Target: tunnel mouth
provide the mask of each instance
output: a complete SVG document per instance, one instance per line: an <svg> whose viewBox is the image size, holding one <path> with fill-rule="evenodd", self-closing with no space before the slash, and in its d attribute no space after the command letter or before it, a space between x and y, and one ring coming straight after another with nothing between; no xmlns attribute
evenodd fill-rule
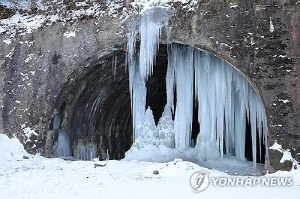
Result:
<svg viewBox="0 0 300 199"><path fill-rule="evenodd" d="M132 153L132 149L137 147L132 117L132 102L130 102L130 73L126 67L125 60L125 51L119 51L111 54L103 59L100 64L96 64L92 67L74 74L74 79L67 84L61 93L58 108L61 115L60 128L66 131L70 140L70 153L75 159L88 160L95 158L102 160L109 159L139 159L139 155ZM170 57L171 45L160 44L152 74L145 83L146 91L145 108L146 112L153 121L151 128L163 130L165 124L161 120L163 117L168 119L173 129L173 135L164 135L158 130L154 130L157 137L155 138L157 143L150 143L173 151L170 156L161 159L153 157L139 160L156 161L170 161L176 157L191 161L209 168L215 168L233 174L241 174L240 170L247 168L247 174L259 175L257 174L265 169L266 150L265 141L266 137L259 136L258 128L256 131L255 141L257 149L255 158L256 162L256 168L251 169L253 162L253 135L251 135L251 130L250 117L244 112L245 134L244 151L243 158L237 160L235 152L228 148L224 147L222 151L224 154L222 161L216 160L199 160L197 152L199 148L198 144L201 133L201 126L199 114L201 107L201 103L197 98L197 88L195 78L192 82L192 118L187 138L187 145L184 151L176 148L175 134L176 112L178 105L178 96L179 88L174 83L173 105L166 118L166 106L169 102L166 76L168 76L171 58ZM184 51L188 49L193 51L193 64L195 61L196 53L200 53L203 57L206 53L216 63L223 63L247 82L252 90L257 95L253 88L245 77L231 65L225 61L209 53L187 46L180 44L173 44ZM152 151L152 156L157 155L156 151ZM143 153L143 149L138 148L139 153ZM167 137L168 141L163 140L162 136ZM225 140L223 140L223 145L225 145Z"/></svg>
<svg viewBox="0 0 300 199"><path fill-rule="evenodd" d="M70 157L66 157L61 153L58 155L64 158L76 160L91 160L97 157L99 160L114 159L123 159L126 152L132 144L132 118L130 106L130 100L128 84L128 73L125 66L125 53L119 48L112 48L101 57L97 56L89 58L80 69L72 73L58 96L53 115L60 115L59 130L66 132L70 141ZM46 143L46 155L50 157L57 157L54 147L59 142L57 132L54 127L54 119L51 119L49 126L50 130Z"/></svg>

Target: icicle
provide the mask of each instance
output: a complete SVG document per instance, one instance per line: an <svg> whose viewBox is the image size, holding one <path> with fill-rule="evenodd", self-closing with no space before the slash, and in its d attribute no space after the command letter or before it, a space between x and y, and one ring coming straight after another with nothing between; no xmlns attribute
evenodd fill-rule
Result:
<svg viewBox="0 0 300 199"><path fill-rule="evenodd" d="M146 88L145 83L142 79L140 73L139 66L137 60L137 55L135 54L136 36L134 32L132 32L127 35L127 62L129 73L129 86L131 101L131 106L133 121L133 134L134 139L135 139L140 136L140 132L137 131L137 126L142 124L145 111L146 101Z"/></svg>
<svg viewBox="0 0 300 199"><path fill-rule="evenodd" d="M109 152L107 148L106 153L106 161L110 160L109 159Z"/></svg>
<svg viewBox="0 0 300 199"><path fill-rule="evenodd" d="M54 117L53 122L53 130L59 129L60 125L60 115L56 114Z"/></svg>
<svg viewBox="0 0 300 199"><path fill-rule="evenodd" d="M197 143L195 147L197 151L197 158L203 161L207 160L216 159L220 156L219 150L215 141L215 120L215 105L216 103L215 91L214 79L211 75L215 74L211 72L213 69L211 66L211 56L207 53L201 53L198 49L195 53L194 63L195 67L195 93L197 97L199 106L198 113L198 120L200 124L200 133L197 139Z"/></svg>
<svg viewBox="0 0 300 199"><path fill-rule="evenodd" d="M175 69L176 59L176 55L171 55L173 56L168 56L168 65L166 78L166 82L167 100L167 105L169 106L173 113L174 113L174 98L175 80ZM171 46L169 46L168 51L171 51ZM177 52L173 52L171 53L175 53Z"/></svg>
<svg viewBox="0 0 300 199"><path fill-rule="evenodd" d="M112 60L112 68L114 79L115 81L116 74L117 60L117 55L113 55Z"/></svg>
<svg viewBox="0 0 300 199"><path fill-rule="evenodd" d="M193 95L193 83L194 79L193 58L193 49L190 47L185 47L174 45L172 50L171 57L172 55L174 60L177 55L175 66L175 74L176 88L177 100L174 126L175 132L175 147L181 151L186 150L190 145L190 134L192 122L193 112L193 104L194 100Z"/></svg>
<svg viewBox="0 0 300 199"><path fill-rule="evenodd" d="M97 148L96 144L90 143L85 144L81 141L79 141L76 145L74 149L74 154L75 158L83 160L91 160L96 157Z"/></svg>
<svg viewBox="0 0 300 199"><path fill-rule="evenodd" d="M153 66L155 62L156 58L156 54L158 50L160 37L161 33L161 28L168 23L169 15L170 12L168 8L159 7L155 7L148 10L142 14L140 22L140 36L141 38L139 60L141 77L145 82L151 74L152 76L153 70Z"/></svg>
<svg viewBox="0 0 300 199"><path fill-rule="evenodd" d="M140 21L140 49L139 53L135 53L136 43L136 33L132 32L127 35L127 55L126 60L129 72L129 85L132 111L134 138L137 144L142 146L142 139L147 143L151 143L155 145L159 145L163 144L172 147L175 140L175 147L181 151L188 149L191 144L190 142L193 112L193 105L195 99L198 100L199 107L198 114L198 120L200 124L200 130L195 147L197 158L201 160L223 159L223 153L236 156L240 160L245 160L246 124L250 122L251 128L252 147L253 159L253 166L256 167L256 155L258 150L256 144L257 131L261 152L261 139L267 147L267 128L266 117L260 101L254 90L244 76L234 69L231 65L212 55L183 45L173 44L168 50L168 66L166 78L167 102L164 115L161 119L158 127L155 127L152 111L149 108L145 111L146 101L146 82L148 78L153 72L153 67L158 49L161 32L161 28L167 23L169 14L167 13L168 9L162 8L156 8L148 10L142 14ZM174 112L175 88L176 90L176 105L174 127L170 125L166 128L164 117L169 121L172 117L171 111ZM166 136L170 140L165 142ZM193 96L194 92L195 87L195 96Z"/></svg>
<svg viewBox="0 0 300 199"><path fill-rule="evenodd" d="M156 130L158 134L158 145L162 145L170 148L174 148L175 146L175 142L174 138L175 134L174 129L174 120L173 122L171 110L169 105L166 105L164 109L164 111L158 123Z"/></svg>
<svg viewBox="0 0 300 199"><path fill-rule="evenodd" d="M146 87L145 83L147 79L153 72L153 66L155 62L157 50L158 50L160 36L162 27L167 24L170 13L168 8L157 7L148 10L141 15L140 24L140 49L139 54L135 53L136 41L136 34L132 30L127 36L127 63L129 70L129 86L131 98L132 113L133 119L134 139L135 139L141 136L141 131L138 130L138 125L143 125L145 113L146 99ZM137 60L137 55L139 57Z"/></svg>
<svg viewBox="0 0 300 199"><path fill-rule="evenodd" d="M68 134L64 131L60 129L58 131L58 138L53 147L54 155L56 157L60 157L71 156L71 151L70 140Z"/></svg>

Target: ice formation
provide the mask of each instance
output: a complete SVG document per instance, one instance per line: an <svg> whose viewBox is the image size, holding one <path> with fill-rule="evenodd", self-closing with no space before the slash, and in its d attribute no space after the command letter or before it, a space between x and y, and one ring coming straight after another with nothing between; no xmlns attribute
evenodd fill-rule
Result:
<svg viewBox="0 0 300 199"><path fill-rule="evenodd" d="M129 72L129 79L133 120L134 138L135 142L132 146L139 149L147 145L153 145L174 148L182 153L191 150L191 146L195 146L192 153L198 161L223 160L224 156L234 156L240 160L245 160L246 130L247 121L251 127L253 166L256 166L257 150L261 151L262 142L267 147L267 127L265 114L259 98L252 87L244 76L229 64L219 58L191 47L177 44L170 45L168 51L168 66L166 78L167 104L157 126L155 125L151 108L146 109L146 80L152 74L159 43L161 29L166 23L167 17L158 17L159 12L152 9L142 14L140 22L140 51L135 53L137 34L133 31L128 34L127 53L127 61ZM191 136L193 117L193 104L198 102L198 121L200 125L200 130L196 142L191 143ZM172 113L175 114L175 120L172 119ZM257 140L259 140L259 149L257 149Z"/></svg>
<svg viewBox="0 0 300 199"><path fill-rule="evenodd" d="M145 83L147 79L152 73L157 51L158 49L161 31L161 29L168 21L168 17L170 12L169 9L162 7L156 7L158 8L148 10L141 14L140 23L139 28L140 26L140 50L137 54L135 51L136 41L136 34L134 30L131 30L127 37L127 64L129 72L129 87L130 91L133 120L134 138L137 138L141 136L141 132L136 128L140 125L143 125L144 121L146 102L146 88Z"/></svg>
<svg viewBox="0 0 300 199"><path fill-rule="evenodd" d="M57 157L64 157L71 156L70 147L70 140L68 134L64 131L60 129L59 129L57 141L54 145L54 156Z"/></svg>
<svg viewBox="0 0 300 199"><path fill-rule="evenodd" d="M85 160L93 160L91 159L96 158L97 146L96 144L90 143L86 143L86 144L80 141L76 144L76 146L74 150L74 157L78 159Z"/></svg>
<svg viewBox="0 0 300 199"><path fill-rule="evenodd" d="M53 150L55 158L56 157L62 157L71 156L71 153L70 140L68 135L64 130L60 129L60 116L61 115L57 114L54 116L53 123L53 129L56 140L53 146Z"/></svg>
<svg viewBox="0 0 300 199"><path fill-rule="evenodd" d="M193 105L194 101L193 96L194 78L193 57L193 49L190 47L184 47L176 45L173 45L171 49L171 54L168 56L171 56L171 63L168 65L175 69L175 73L176 95L177 102L175 114L174 128L175 130L175 147L181 151L185 151L190 145L190 134L192 125L193 115ZM168 91L174 88L167 88Z"/></svg>
<svg viewBox="0 0 300 199"><path fill-rule="evenodd" d="M200 132L197 141L197 153L200 160L216 159L219 155L222 159L224 154L233 155L242 160L245 159L246 125L247 119L251 126L253 165L256 166L256 156L257 148L256 138L258 130L259 141L263 140L264 144L267 145L267 127L265 115L260 100L252 87L244 77L228 63L208 53L194 50L195 78L196 97L199 104L198 116L200 127Z"/></svg>

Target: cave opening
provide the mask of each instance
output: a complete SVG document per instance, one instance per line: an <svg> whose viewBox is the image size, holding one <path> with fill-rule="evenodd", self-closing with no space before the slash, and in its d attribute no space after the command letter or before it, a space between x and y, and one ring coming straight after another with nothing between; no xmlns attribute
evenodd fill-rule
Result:
<svg viewBox="0 0 300 199"><path fill-rule="evenodd" d="M125 70L125 52L118 52L117 59L115 54L106 57L102 63L91 68L85 71L81 71L74 83L65 89L73 91L71 92L64 92L68 95L62 95L62 102L59 108L65 121L62 126L69 134L71 142L71 155L77 159L90 160L96 157L100 159L106 159L109 154L109 159L121 159L125 157L125 153L129 150L134 142L133 131L134 131L130 98L129 85L129 74ZM158 51L155 64L153 68L153 73L145 83L146 91L145 110L149 107L152 111L156 127L164 112L164 109L168 101L167 77L170 58L168 46L161 44ZM192 100L191 123L188 138L188 145L198 151L197 145L199 140L198 138L203 132L203 126L199 121L204 118L198 118L200 109L208 108L200 101L195 80L192 80ZM222 151L225 155L229 154L231 155L244 157L249 161L253 161L253 154L252 150L253 146L251 134L251 124L248 119L241 120L245 122L245 135L244 150L243 154L237 154L234 146L226 147L226 136L227 120L221 119L224 124L222 135L224 140L219 140L219 145L222 141L224 146ZM256 163L265 163L265 138L259 135L258 129L255 136L257 149L256 158ZM181 92L178 87L173 86L173 109L171 112L171 118L174 123L176 122L176 111L178 104L178 91ZM220 65L221 61L209 54L212 64ZM216 132L220 126L216 123L212 127ZM237 86L238 82L232 82L233 86ZM215 98L222 98L222 95L216 95ZM246 111L243 118L248 118ZM224 117L225 113L220 111L220 114ZM236 106L241 106L240 101ZM232 126L232 131L237 131ZM244 139L237 137L233 139ZM239 92L232 95L239 95ZM233 100L232 103L238 103ZM215 135L216 140L218 135Z"/></svg>
<svg viewBox="0 0 300 199"><path fill-rule="evenodd" d="M157 53L155 64L148 69L151 74L144 82L141 72L147 69L140 69L138 64L134 63L133 68L134 82L140 83L132 86L133 91L133 109L139 113L139 117L132 118L136 121L133 127L135 134L134 138L147 144L151 143L158 146L167 142L167 146L175 146L175 149L184 152L190 148L194 148L196 161L200 160L200 162L226 158L232 156L239 160L245 160L252 161L255 168L260 163L264 164L266 156L267 129L263 106L253 87L243 75L227 62L209 53L187 46L179 44L173 44L168 48L161 45ZM158 123L161 118L164 123L166 115L171 109L171 113L167 118L172 118L174 132L163 129L168 127ZM139 106L143 104L144 90L146 94L145 106ZM169 144L172 139L171 133L174 133L174 144ZM154 125L151 121L151 114L155 123ZM145 88L141 86L145 81ZM145 117L142 111L146 112ZM164 57L165 61L161 61ZM134 92L135 88L138 92Z"/></svg>
<svg viewBox="0 0 300 199"><path fill-rule="evenodd" d="M252 144L251 129L251 125L249 121L247 119L246 121L246 129L245 154L245 158L249 161L253 161L253 157ZM265 164L265 161L266 147L264 143L262 137L260 140L259 137L259 133L260 132L256 131L257 136L256 137L256 148L257 146L256 159L257 163L260 163ZM248 118L247 114L246 117Z"/></svg>

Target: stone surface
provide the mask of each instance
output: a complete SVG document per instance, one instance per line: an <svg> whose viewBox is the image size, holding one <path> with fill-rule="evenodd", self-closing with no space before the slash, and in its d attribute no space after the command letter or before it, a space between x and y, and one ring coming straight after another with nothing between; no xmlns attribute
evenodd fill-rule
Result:
<svg viewBox="0 0 300 199"><path fill-rule="evenodd" d="M276 150L269 150L270 165L269 172L272 173L279 170L285 170L289 171L291 170L293 165L292 161L288 160L282 163L280 163L281 158L282 160L283 155L282 153Z"/></svg>

